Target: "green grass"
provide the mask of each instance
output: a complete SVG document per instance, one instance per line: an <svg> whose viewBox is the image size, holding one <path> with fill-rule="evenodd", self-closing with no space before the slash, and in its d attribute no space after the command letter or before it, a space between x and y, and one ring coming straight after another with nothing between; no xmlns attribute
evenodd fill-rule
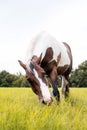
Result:
<svg viewBox="0 0 87 130"><path fill-rule="evenodd" d="M63 99L61 95L61 102L59 105L55 100L55 98L51 106L49 106L43 105L38 102L37 97L32 91L31 89L27 88L0 88L0 130L87 130L87 89L85 88L71 88L70 91L70 97L66 100Z"/></svg>

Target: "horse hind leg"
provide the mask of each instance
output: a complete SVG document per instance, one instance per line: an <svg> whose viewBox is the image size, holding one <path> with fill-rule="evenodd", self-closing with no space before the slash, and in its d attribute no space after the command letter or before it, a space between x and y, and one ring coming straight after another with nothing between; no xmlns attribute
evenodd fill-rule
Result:
<svg viewBox="0 0 87 130"><path fill-rule="evenodd" d="M69 96L69 85L68 78L64 76L62 76L62 94L64 98L65 96L65 98Z"/></svg>

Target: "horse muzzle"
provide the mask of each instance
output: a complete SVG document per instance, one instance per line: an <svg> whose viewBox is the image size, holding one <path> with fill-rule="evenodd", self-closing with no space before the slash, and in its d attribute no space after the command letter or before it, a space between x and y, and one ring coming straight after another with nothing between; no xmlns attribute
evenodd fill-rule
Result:
<svg viewBox="0 0 87 130"><path fill-rule="evenodd" d="M48 98L44 98L42 102L43 103L47 105L50 105L53 101L52 97Z"/></svg>

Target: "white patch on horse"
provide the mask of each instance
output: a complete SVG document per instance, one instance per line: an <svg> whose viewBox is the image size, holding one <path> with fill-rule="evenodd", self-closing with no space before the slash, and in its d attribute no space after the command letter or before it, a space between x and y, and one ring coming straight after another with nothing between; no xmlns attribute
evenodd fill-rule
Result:
<svg viewBox="0 0 87 130"><path fill-rule="evenodd" d="M30 59L26 64L26 66L29 72L34 74L34 73L31 69L29 65L31 61Z"/></svg>
<svg viewBox="0 0 87 130"><path fill-rule="evenodd" d="M35 55L39 57L41 54L42 52L42 60L45 55L47 48L51 47L53 50L53 59L51 60L56 60L57 62L57 57L61 52L61 58L59 63L58 66L63 66L67 64L68 65L70 65L70 61L69 57L67 53L67 50L65 46L62 42L59 42L53 37L46 32L43 32L41 33L35 38L31 44L32 48L31 46L31 50L30 50L28 55L32 56Z"/></svg>
<svg viewBox="0 0 87 130"><path fill-rule="evenodd" d="M44 101L46 101L46 102L50 100L51 100L51 95L49 91L48 87L38 76L38 74L34 68L34 73L36 78L37 78L40 83L40 87Z"/></svg>

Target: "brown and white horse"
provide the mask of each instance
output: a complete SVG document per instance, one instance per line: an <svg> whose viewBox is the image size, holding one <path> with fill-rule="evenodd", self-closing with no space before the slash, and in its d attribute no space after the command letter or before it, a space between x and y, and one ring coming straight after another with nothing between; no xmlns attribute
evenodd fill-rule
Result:
<svg viewBox="0 0 87 130"><path fill-rule="evenodd" d="M57 101L60 101L60 95L58 89L58 75L61 75L62 77L62 93L64 97L68 96L69 92L69 75L72 69L72 57L71 50L68 44L64 42L59 42L54 38L52 36L45 32L43 32L35 38L31 43L31 46L29 52L28 63L27 61L25 65L22 61L19 60L20 65L24 68L26 73L26 77L29 82L34 93L36 93L38 96L39 100L46 104L50 105L53 100L52 101L52 96L49 91L48 86L48 80L46 79L49 79L51 85L53 90L53 94L56 98Z"/></svg>

